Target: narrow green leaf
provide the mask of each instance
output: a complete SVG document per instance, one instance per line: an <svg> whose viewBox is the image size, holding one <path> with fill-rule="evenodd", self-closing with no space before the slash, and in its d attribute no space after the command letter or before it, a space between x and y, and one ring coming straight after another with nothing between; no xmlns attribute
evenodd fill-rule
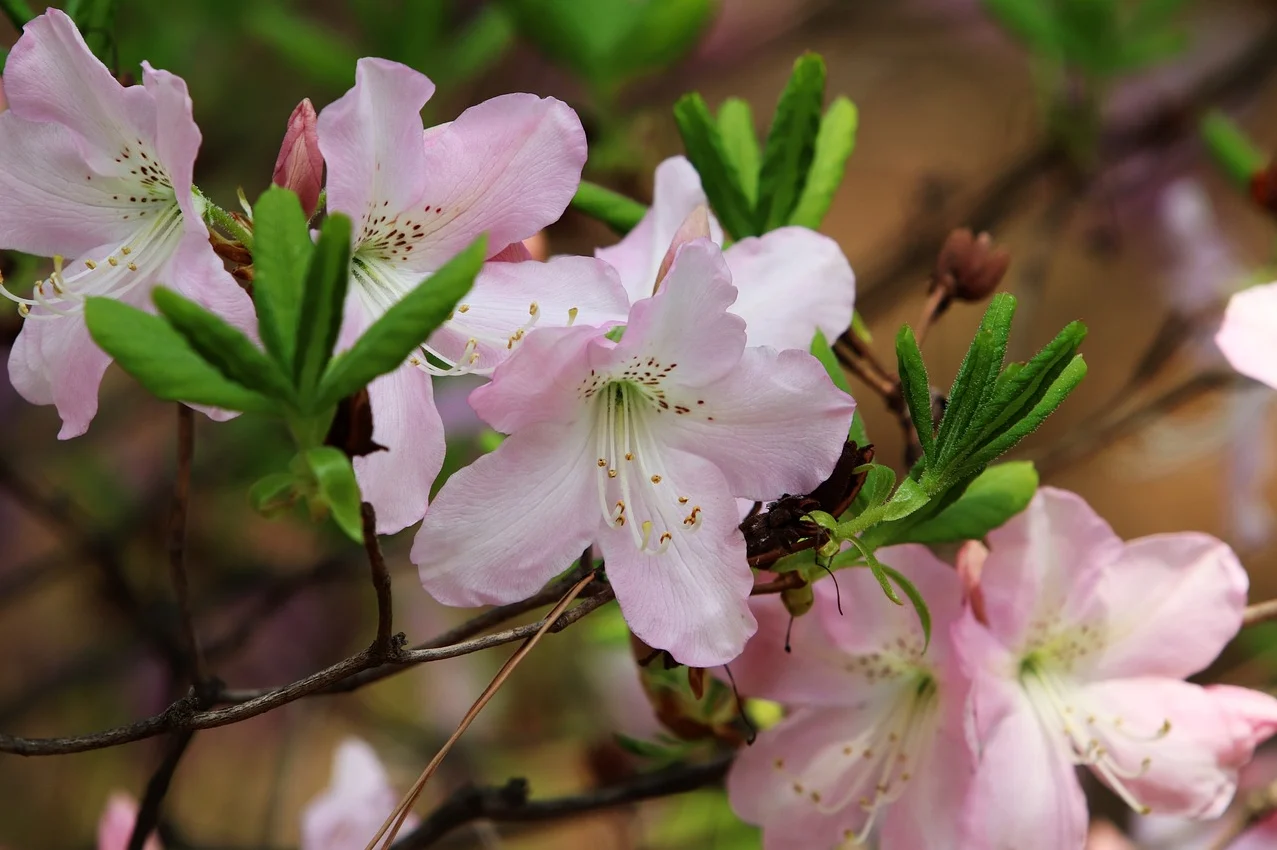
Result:
<svg viewBox="0 0 1277 850"><path fill-rule="evenodd" d="M325 220L307 269L305 286L298 321L293 373L296 385L305 399L309 398L330 360L342 319L344 301L349 283L351 256L351 220L344 215L332 214Z"/></svg>
<svg viewBox="0 0 1277 850"><path fill-rule="evenodd" d="M937 515L909 529L900 536L893 536L892 543L914 542L932 544L979 540L1027 507L1038 487L1039 477L1031 461L1015 461L989 467L972 482L959 499Z"/></svg>
<svg viewBox="0 0 1277 850"><path fill-rule="evenodd" d="M350 460L341 450L326 445L308 450L305 454L305 461L314 476L318 488L317 497L320 507L326 507L339 527L352 539L358 542L362 541L361 495Z"/></svg>
<svg viewBox="0 0 1277 850"><path fill-rule="evenodd" d="M761 153L750 106L746 101L740 98L729 98L720 105L717 120L720 134L729 161L736 171L742 191L751 206L757 203Z"/></svg>
<svg viewBox="0 0 1277 850"><path fill-rule="evenodd" d="M1126 28L1128 32L1138 33L1160 27L1168 22L1180 9L1186 5L1187 0L1143 0L1136 8L1130 18Z"/></svg>
<svg viewBox="0 0 1277 850"><path fill-rule="evenodd" d="M582 213L602 222L621 235L628 234L642 219L648 213L648 208L626 196L588 181L582 181L571 202L572 207Z"/></svg>
<svg viewBox="0 0 1277 850"><path fill-rule="evenodd" d="M253 297L257 310L261 337L266 348L282 366L292 375L298 321L305 283L305 273L313 248L308 226L308 220L295 193L279 187L271 187L260 198L254 208Z"/></svg>
<svg viewBox="0 0 1277 850"><path fill-rule="evenodd" d="M1087 333L1085 325L1075 321L1066 327L1026 364L1010 364L999 377L993 395L970 424L969 431L976 436L969 445L981 445L996 437L999 433L1033 407L1076 354Z"/></svg>
<svg viewBox="0 0 1277 850"><path fill-rule="evenodd" d="M941 423L938 436L939 454L933 466L938 470L963 454L977 435L969 432L969 425L977 417L977 412L995 392L1016 306L1015 298L1006 293L998 293L991 301L984 315L980 326L951 386L947 408Z"/></svg>
<svg viewBox="0 0 1277 850"><path fill-rule="evenodd" d="M280 472L267 475L253 484L249 491L249 501L254 510L265 517L273 518L278 516L293 505L297 498L297 476L290 472Z"/></svg>
<svg viewBox="0 0 1277 850"><path fill-rule="evenodd" d="M757 233L764 233L786 224L804 190L813 159L816 140L821 123L826 75L825 63L818 54L808 53L796 60L789 80L779 100L764 148L759 180L758 201L754 216Z"/></svg>
<svg viewBox="0 0 1277 850"><path fill-rule="evenodd" d="M854 148L859 115L854 104L843 96L833 101L823 118L815 142L813 158L802 193L789 219L789 224L804 226L814 230L819 228L845 175L847 162Z"/></svg>
<svg viewBox="0 0 1277 850"><path fill-rule="evenodd" d="M205 405L241 412L274 412L278 407L276 403L265 397L228 380L198 355L172 326L159 317L111 299L94 297L87 300L85 310L86 323L94 341L151 393L161 399Z"/></svg>
<svg viewBox="0 0 1277 850"><path fill-rule="evenodd" d="M622 81L674 65L685 56L698 44L717 11L717 3L712 0L650 0L637 4L628 0L627 5L637 5L641 11L622 38L606 54L609 74L617 80ZM581 7L579 0L575 0L574 6Z"/></svg>
<svg viewBox="0 0 1277 850"><path fill-rule="evenodd" d="M909 325L903 325L897 336L896 347L901 388L927 462L934 463L936 449L929 380L916 339Z"/></svg>
<svg viewBox="0 0 1277 850"><path fill-rule="evenodd" d="M371 382L374 378L398 368L450 315L458 302L470 289L487 255L486 235L482 235L469 246L402 298L366 330L353 346L334 360L325 375L317 394L316 407L322 409L334 404Z"/></svg>
<svg viewBox="0 0 1277 850"><path fill-rule="evenodd" d="M1055 4L1042 3L1035 0L982 0L983 8L1007 30L1020 39L1034 52L1049 56L1057 55L1061 48L1060 25L1052 14Z"/></svg>
<svg viewBox="0 0 1277 850"><path fill-rule="evenodd" d="M317 18L286 8L283 4L270 2L245 3L239 20L249 36L273 49L276 54L317 82L336 90L344 89L354 81L354 69L359 55L351 40L332 28L319 22Z"/></svg>
<svg viewBox="0 0 1277 850"><path fill-rule="evenodd" d="M466 80L485 71L497 62L514 41L517 35L515 24L508 10L499 3L481 5L461 31L448 39L440 61L432 62L428 73L436 83L442 85L444 81L456 82ZM378 16L399 26L395 16L385 15L383 10ZM431 4L408 4L423 7Z"/></svg>
<svg viewBox="0 0 1277 850"><path fill-rule="evenodd" d="M868 469L865 481L852 506L848 511L854 516L859 516L867 511L884 503L890 496L895 486L896 478L895 472L891 468L881 464L873 463Z"/></svg>
<svg viewBox="0 0 1277 850"><path fill-rule="evenodd" d="M1005 431L996 439L980 450L963 469L986 465L1012 448L1041 425L1045 420L1065 399L1085 376L1087 368L1081 355L1077 355L1061 373L1030 411L1016 424Z"/></svg>
<svg viewBox="0 0 1277 850"><path fill-rule="evenodd" d="M674 116L688 157L700 176L704 190L712 208L724 229L736 240L762 233L755 224L752 208L740 185L740 179L732 166L720 135L718 127L702 97L698 93L686 94L674 105Z"/></svg>
<svg viewBox="0 0 1277 850"><path fill-rule="evenodd" d="M25 0L0 0L0 9L9 20L15 30L20 30L27 23L35 17L35 13Z"/></svg>
<svg viewBox="0 0 1277 850"><path fill-rule="evenodd" d="M1231 181L1240 188L1248 189L1252 178L1267 166L1268 159L1254 144L1238 125L1219 111L1212 111L1201 120L1200 131L1209 152Z"/></svg>
<svg viewBox="0 0 1277 850"><path fill-rule="evenodd" d="M866 343L872 343L873 339L871 332L860 313L858 311L853 313L851 327L851 332Z"/></svg>
<svg viewBox="0 0 1277 850"><path fill-rule="evenodd" d="M886 505L886 510L882 517L882 521L892 521L901 519L908 516L923 507L929 500L929 495L914 479L907 477L901 481L895 493Z"/></svg>
<svg viewBox="0 0 1277 850"><path fill-rule="evenodd" d="M894 582L909 599L919 617L920 623L924 633L924 650L929 647L932 627L932 622L930 612L925 600L912 582L897 570L884 564L880 564L880 570Z"/></svg>
<svg viewBox="0 0 1277 850"><path fill-rule="evenodd" d="M152 298L160 312L197 353L228 379L260 394L290 404L296 398L292 385L278 364L244 334L198 304L162 286L153 289Z"/></svg>

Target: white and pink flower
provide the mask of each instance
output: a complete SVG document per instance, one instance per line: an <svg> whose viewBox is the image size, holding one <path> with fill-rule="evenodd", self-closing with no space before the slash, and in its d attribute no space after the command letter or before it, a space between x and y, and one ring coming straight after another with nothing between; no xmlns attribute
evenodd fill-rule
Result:
<svg viewBox="0 0 1277 850"><path fill-rule="evenodd" d="M1232 296L1226 309L1221 327L1216 336L1216 343L1230 363L1238 372L1277 389L1277 282L1247 288Z"/></svg>
<svg viewBox="0 0 1277 850"><path fill-rule="evenodd" d="M359 738L348 738L339 745L335 754L330 785L306 805L301 817L301 850L349 850L365 847L399 803L399 795L391 785L385 769L371 746ZM410 814L403 825L403 832L413 829L420 819Z"/></svg>

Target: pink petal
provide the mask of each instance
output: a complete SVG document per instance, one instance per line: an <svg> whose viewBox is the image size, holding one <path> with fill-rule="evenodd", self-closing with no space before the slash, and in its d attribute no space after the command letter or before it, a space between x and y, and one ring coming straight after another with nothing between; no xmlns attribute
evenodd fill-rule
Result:
<svg viewBox="0 0 1277 850"><path fill-rule="evenodd" d="M702 239L687 244L680 250L659 292L654 296L636 302L631 309L628 325L619 349L640 366L653 357L661 368L670 367L669 380L685 387L702 387L724 378L738 365L745 343L744 321L727 312L736 296L721 253L711 241Z"/></svg>
<svg viewBox="0 0 1277 850"><path fill-rule="evenodd" d="M855 298L855 278L847 259L834 240L803 227L786 227L737 242L725 251L725 258L739 295L731 311L747 321L748 345L808 351L817 328L831 341L850 327Z"/></svg>
<svg viewBox="0 0 1277 850"><path fill-rule="evenodd" d="M531 239L512 243L489 258L489 262L506 262L515 263L535 260L544 262L547 258L543 256L535 257L527 244L534 240Z"/></svg>
<svg viewBox="0 0 1277 850"><path fill-rule="evenodd" d="M468 365L476 371L491 370L521 346L525 329L563 327L569 325L595 326L626 321L629 304L614 271L602 261L584 257L559 257L546 262L491 262L485 264L473 287L450 320L430 338L431 347L455 362L461 362L469 338L477 339L479 359Z"/></svg>
<svg viewBox="0 0 1277 850"><path fill-rule="evenodd" d="M509 603L527 598L564 569L593 541L603 520L590 473L595 462L589 421L569 425L538 424L509 437L498 448L450 477L427 512L410 552L426 592L444 604L462 606Z"/></svg>
<svg viewBox="0 0 1277 850"><path fill-rule="evenodd" d="M413 262L435 269L482 233L487 233L492 254L511 243L528 238L561 217L578 186L586 155L586 138L576 113L562 101L525 94L507 94L470 107L452 123L431 129L426 135L423 165L428 176L418 205L429 213Z"/></svg>
<svg viewBox="0 0 1277 850"><path fill-rule="evenodd" d="M754 578L746 560L744 539L739 530L735 504L719 469L699 457L668 449L655 459L644 454L643 459L661 469L661 483L648 487L644 481L635 486L626 526L612 526L599 537L609 579L631 631L651 647L668 650L677 661L694 667L712 667L729 662L739 654L757 626L748 604ZM650 547L641 552L633 534L637 523L651 516ZM575 462L591 468L595 461L592 443ZM699 526L688 527L691 518L699 518ZM595 504L591 512L598 517L600 508ZM664 552L651 551L668 543Z"/></svg>
<svg viewBox="0 0 1277 850"><path fill-rule="evenodd" d="M981 585L989 627L1009 648L1022 646L1033 623L1074 623L1100 614L1096 588L1106 569L1121 557L1124 544L1080 496L1053 487L1041 487L1027 509L987 536L990 552L982 568Z"/></svg>
<svg viewBox="0 0 1277 850"><path fill-rule="evenodd" d="M345 850L365 844L377 832L384 820L397 806L399 798L374 750L364 740L349 738L340 744L334 758L332 779L328 788L308 803L301 816L301 850ZM404 832L411 830L419 820L414 815L405 821Z"/></svg>
<svg viewBox="0 0 1277 850"><path fill-rule="evenodd" d="M1071 762L1059 738L1048 734L1022 690L1011 681L978 674L973 687L973 700L999 719L983 738L975 780L965 806L962 826L964 850L1077 850L1084 845L1087 828L1087 806Z"/></svg>
<svg viewBox="0 0 1277 850"><path fill-rule="evenodd" d="M379 58L363 58L358 61L355 87L320 113L317 123L319 146L328 167L328 209L353 217L356 243L371 218L382 215L394 216L417 202L430 175L421 143L423 124L419 113L436 89L428 78L407 66Z"/></svg>
<svg viewBox="0 0 1277 850"><path fill-rule="evenodd" d="M159 276L160 281L213 312L255 340L257 339L257 319L251 297L226 270L222 261L213 250L209 242L207 229L199 219L186 219L184 234L171 259Z"/></svg>
<svg viewBox="0 0 1277 850"><path fill-rule="evenodd" d="M633 303L652 295L661 262L681 224L696 207L708 203L696 170L685 157L677 156L665 160L656 169L652 206L637 226L615 246L596 250L596 256L615 267ZM721 228L711 215L711 240L721 245L723 238Z"/></svg>
<svg viewBox="0 0 1277 850"><path fill-rule="evenodd" d="M431 487L442 466L445 450L443 425L434 403L430 375L419 369L406 365L376 379L368 388L373 417L373 440L388 449L354 459L354 467L363 496L376 509L379 534L392 534L418 521L425 513Z"/></svg>
<svg viewBox="0 0 1277 850"><path fill-rule="evenodd" d="M676 415L666 417L672 444L713 461L726 475L734 495L758 500L775 499L785 493L809 493L828 477L841 455L856 403L833 384L823 366L806 351L746 348L735 368L713 384L668 391L667 399Z"/></svg>
<svg viewBox="0 0 1277 850"><path fill-rule="evenodd" d="M1251 287L1232 296L1225 311L1222 324L1215 338L1217 344L1235 370L1243 374L1277 389L1277 282Z"/></svg>
<svg viewBox="0 0 1277 850"><path fill-rule="evenodd" d="M1120 559L1107 570L1098 590L1109 610L1108 647L1088 673L1095 678L1120 678L1140 676L1188 677L1209 665L1239 630L1248 587L1248 576L1232 550L1223 542L1204 534L1182 533L1146 537L1128 543Z"/></svg>
<svg viewBox="0 0 1277 850"><path fill-rule="evenodd" d="M318 140L316 110L309 99L305 99L295 108L288 121L286 132L271 178L274 184L291 190L298 195L304 212L309 216L315 212L323 181L324 163Z"/></svg>
<svg viewBox="0 0 1277 850"><path fill-rule="evenodd" d="M97 850L126 850L137 819L138 805L129 795L122 793L114 793L109 798L98 823ZM159 838L153 833L144 844L144 850L162 850Z"/></svg>
<svg viewBox="0 0 1277 850"><path fill-rule="evenodd" d="M148 63L143 63L143 75L146 93L153 99L157 125L154 136L155 152L169 177L179 205L183 211L187 233L199 233L207 240L207 230L197 210L192 195L194 165L201 142L201 134L194 121L192 103L184 80L166 71L153 69Z"/></svg>
<svg viewBox="0 0 1277 850"><path fill-rule="evenodd" d="M882 814L880 846L887 848L916 848L920 850L953 850L954 835L961 821L966 800L974 781L974 759L963 736L960 724L948 722L938 731L925 765L915 771L908 790ZM954 700L960 706L962 700Z"/></svg>

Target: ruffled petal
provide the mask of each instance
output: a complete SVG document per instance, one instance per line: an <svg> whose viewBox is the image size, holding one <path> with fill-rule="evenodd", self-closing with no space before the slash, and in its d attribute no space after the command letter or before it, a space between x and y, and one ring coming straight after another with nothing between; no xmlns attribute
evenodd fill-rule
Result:
<svg viewBox="0 0 1277 850"><path fill-rule="evenodd" d="M368 387L373 417L373 440L388 449L353 459L354 467L364 498L376 509L378 532L384 534L394 533L420 520L426 511L430 490L442 466L445 450L443 423L435 406L430 376L416 367L403 366L374 380Z"/></svg>
<svg viewBox="0 0 1277 850"><path fill-rule="evenodd" d="M1184 679L1209 665L1239 630L1247 596L1248 576L1232 550L1225 543L1205 534L1183 533L1146 537L1128 543L1119 561L1107 569L1099 589L1110 613L1106 631L1106 650L1097 657L1088 674L1097 679L1154 676Z"/></svg>
<svg viewBox="0 0 1277 850"><path fill-rule="evenodd" d="M840 458L855 408L853 399L835 387L822 365L806 351L747 348L734 369L713 384L694 388L676 387L666 395L674 415L665 410L665 424L672 444L713 461L724 472L735 496L766 501L788 493L809 493L827 478Z"/></svg>
<svg viewBox="0 0 1277 850"><path fill-rule="evenodd" d="M460 606L507 603L525 599L566 568L592 543L602 522L591 477L594 461L588 421L567 425L542 424L523 430L503 442L498 448L451 476L432 503L410 552L426 592L444 604Z"/></svg>
<svg viewBox="0 0 1277 850"><path fill-rule="evenodd" d="M817 328L832 342L850 326L855 300L855 278L847 258L834 240L803 227L785 227L737 242L725 251L725 258L739 295L731 311L747 321L748 345L808 351Z"/></svg>
<svg viewBox="0 0 1277 850"><path fill-rule="evenodd" d="M355 87L321 111L317 123L318 142L328 168L327 187L328 210L348 214L353 220L356 245L381 217L392 217L416 204L429 177L422 142L423 124L419 113L436 89L430 79L403 64L376 58L363 58L357 63Z"/></svg>
<svg viewBox="0 0 1277 850"><path fill-rule="evenodd" d="M738 528L737 510L720 471L702 458L667 449L658 453L649 445L634 451L642 460L641 476L658 471L659 484L640 479L630 490L623 523L614 524L599 537L611 584L631 631L651 647L668 650L677 661L694 667L713 667L736 659L757 626L748 604L754 578L746 560L744 539ZM595 464L593 453L573 462ZM608 508L618 501L613 491L603 507ZM591 512L597 517L600 508L596 503Z"/></svg>
<svg viewBox="0 0 1277 850"><path fill-rule="evenodd" d="M301 850L348 850L369 840L398 804L398 795L391 784L384 768L371 746L358 738L348 738L340 744L334 757L332 779L328 788L308 803L301 816ZM419 819L410 815L403 826L405 832L413 828Z"/></svg>
<svg viewBox="0 0 1277 850"><path fill-rule="evenodd" d="M1277 282L1249 288L1232 296L1225 311L1222 324L1215 338L1216 343L1235 370L1243 374L1277 389Z"/></svg>

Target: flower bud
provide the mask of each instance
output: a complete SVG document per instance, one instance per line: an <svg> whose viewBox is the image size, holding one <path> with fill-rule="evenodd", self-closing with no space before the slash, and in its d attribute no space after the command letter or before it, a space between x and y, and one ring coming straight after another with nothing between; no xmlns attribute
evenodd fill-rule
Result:
<svg viewBox="0 0 1277 850"><path fill-rule="evenodd" d="M979 301L989 296L996 289L1009 267L1010 253L1004 248L994 248L990 234L982 233L977 237L967 228L951 231L940 251L931 277L931 290L943 289L952 297L967 301Z"/></svg>
<svg viewBox="0 0 1277 850"><path fill-rule="evenodd" d="M801 617L810 611L814 604L814 592L810 584L805 584L799 587L787 589L781 593L781 598L784 605L789 614L794 617Z"/></svg>
<svg viewBox="0 0 1277 850"><path fill-rule="evenodd" d="M298 195L305 213L309 216L314 214L317 206L323 178L324 162L319 147L316 128L317 116L313 105L309 99L304 99L295 109L289 119L286 132L274 170L272 182L276 185L292 190Z"/></svg>
<svg viewBox="0 0 1277 850"><path fill-rule="evenodd" d="M700 204L688 214L676 233L666 254L661 262L653 288L653 293L655 293L671 266L679 248L686 243L698 238L711 238L708 206Z"/></svg>
<svg viewBox="0 0 1277 850"><path fill-rule="evenodd" d="M955 567L962 585L964 601L970 608L978 621L987 625L982 589L980 583L983 566L990 552L980 540L969 540L961 546L957 553Z"/></svg>

